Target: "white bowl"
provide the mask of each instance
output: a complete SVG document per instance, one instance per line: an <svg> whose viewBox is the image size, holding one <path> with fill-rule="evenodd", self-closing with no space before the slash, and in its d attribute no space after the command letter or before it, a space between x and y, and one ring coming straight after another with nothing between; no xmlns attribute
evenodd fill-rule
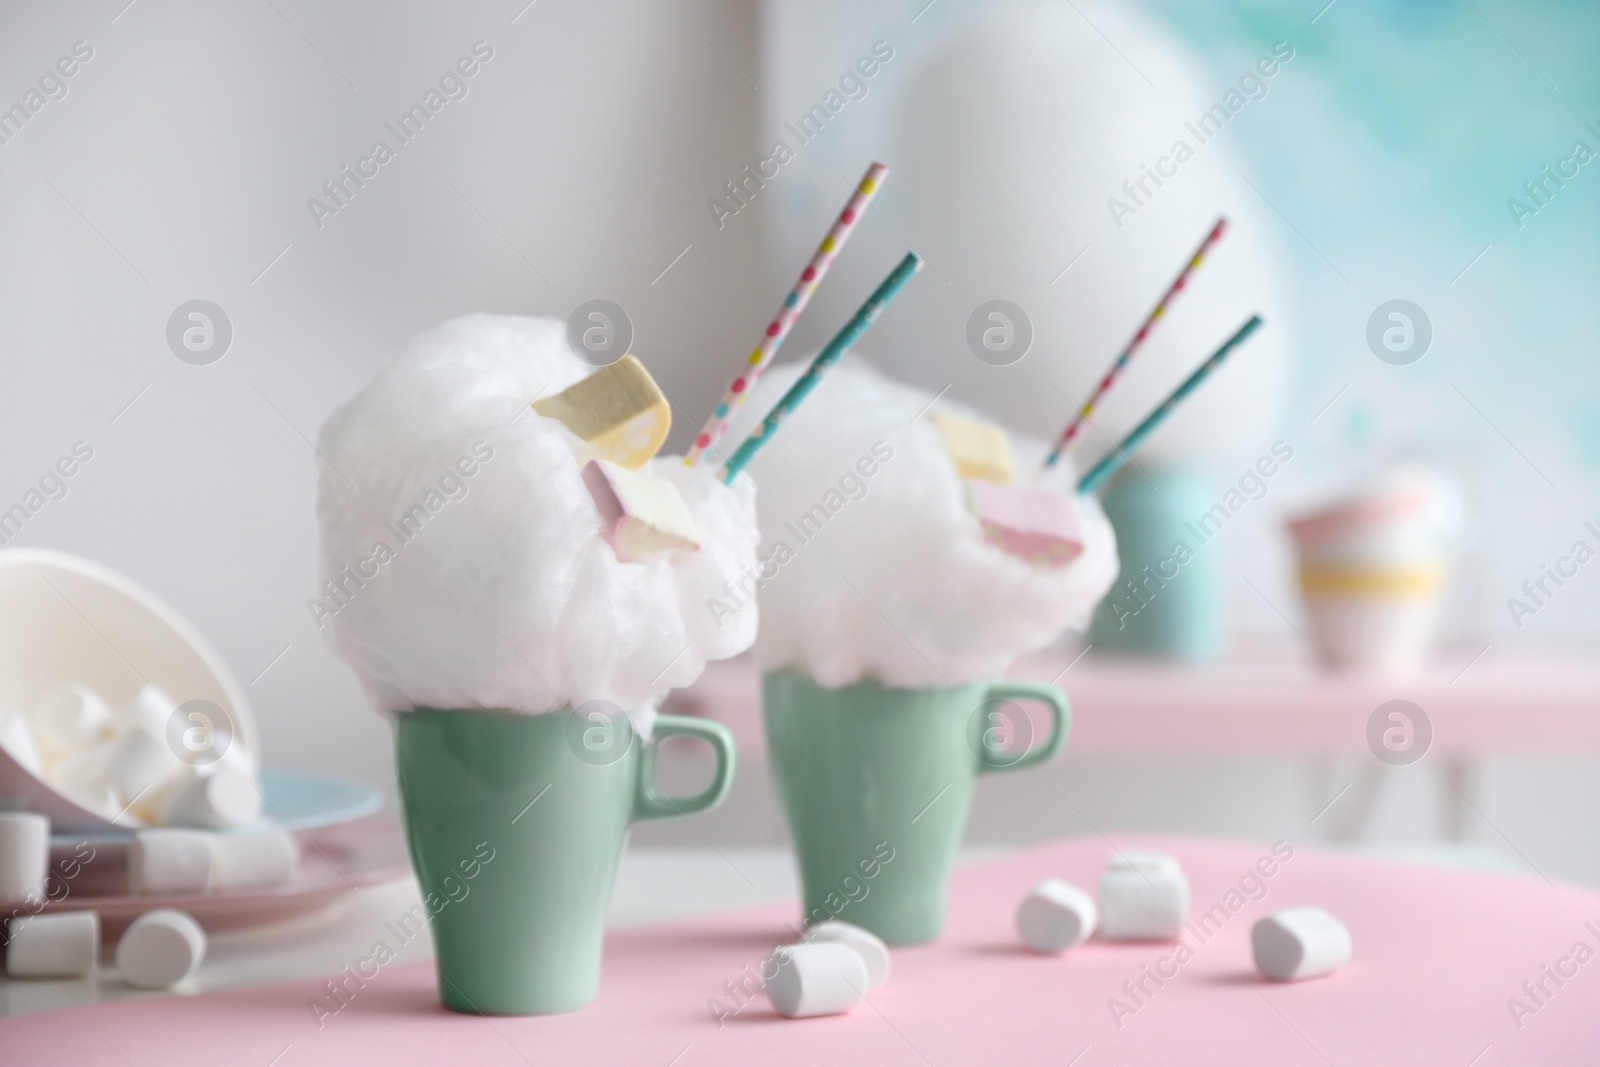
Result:
<svg viewBox="0 0 1600 1067"><path fill-rule="evenodd" d="M0 549L0 716L29 710L47 690L73 681L89 686L115 707L127 703L146 682L158 686L179 704L202 698L220 707L230 719L233 741L250 766L258 765L259 737L246 695L222 657L176 612L139 585L105 567L71 555L43 549ZM84 833L118 829L113 822L75 803L18 764L0 748L0 808L32 810L50 817L54 832Z"/></svg>

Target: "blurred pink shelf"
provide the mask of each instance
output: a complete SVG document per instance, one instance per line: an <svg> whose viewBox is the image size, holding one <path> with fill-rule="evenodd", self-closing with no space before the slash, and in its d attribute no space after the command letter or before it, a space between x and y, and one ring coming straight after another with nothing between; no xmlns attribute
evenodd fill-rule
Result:
<svg viewBox="0 0 1600 1067"><path fill-rule="evenodd" d="M1196 667L1140 659L1087 656L1072 664L1072 654L1052 653L1026 659L1012 674L1042 682L1055 679L1071 698L1073 714L1067 755L1212 755L1341 756L1367 753L1366 722L1379 705L1397 698L1419 705L1432 723L1432 755L1457 759L1503 753L1569 753L1600 750L1600 663L1563 659L1518 658L1492 650L1465 669L1471 653L1420 677L1402 680L1346 678L1287 653ZM764 757L759 674L750 660L712 663L694 686L677 694L668 710L714 718L733 729L744 759Z"/></svg>

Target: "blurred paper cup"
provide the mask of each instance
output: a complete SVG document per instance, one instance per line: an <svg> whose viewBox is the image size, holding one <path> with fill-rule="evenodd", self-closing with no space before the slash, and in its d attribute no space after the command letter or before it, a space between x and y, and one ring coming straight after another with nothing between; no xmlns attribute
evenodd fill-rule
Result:
<svg viewBox="0 0 1600 1067"><path fill-rule="evenodd" d="M1394 675L1414 673L1425 665L1434 642L1460 508L1455 491L1441 476L1423 469L1404 469L1316 511L1306 512L1288 522L1296 546L1300 583L1316 646L1335 667L1371 674Z"/></svg>

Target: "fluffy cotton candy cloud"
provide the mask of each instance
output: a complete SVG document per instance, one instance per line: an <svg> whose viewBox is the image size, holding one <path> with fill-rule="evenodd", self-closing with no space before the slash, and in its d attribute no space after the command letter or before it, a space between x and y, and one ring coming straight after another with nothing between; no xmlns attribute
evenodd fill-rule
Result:
<svg viewBox="0 0 1600 1067"><path fill-rule="evenodd" d="M1038 568L989 544L965 502L963 485L937 431L925 414L934 395L890 380L856 357L847 355L796 410L747 470L755 485L765 565L742 583L745 590L759 583L761 626L755 652L764 669L799 669L830 688L871 678L901 688L967 683L1000 677L1021 654L1049 645L1066 629L1082 629L1118 573L1114 534L1097 500L1078 501L1086 551L1070 567ZM798 377L802 364L777 367L763 378L728 435L731 449ZM1043 463L1044 443L1012 435L1018 470L1029 475ZM1077 475L1064 461L1043 485L1069 493ZM738 609L743 589L737 581L718 600ZM724 619L731 626L742 610Z"/></svg>
<svg viewBox="0 0 1600 1067"><path fill-rule="evenodd" d="M632 712L646 707L664 690L690 684L709 662L749 648L758 626L754 609L717 626L704 604L732 578L754 566L757 534L751 488L721 486L706 468L689 469L669 458L653 460L652 471L676 483L703 535L701 550L622 564L602 536L600 516L579 474L591 453L565 426L530 410L532 399L562 390L593 370L567 350L564 324L554 319L475 314L452 320L417 338L366 387L331 415L318 436L323 588L308 607L379 710L484 708L537 713L604 699Z"/></svg>

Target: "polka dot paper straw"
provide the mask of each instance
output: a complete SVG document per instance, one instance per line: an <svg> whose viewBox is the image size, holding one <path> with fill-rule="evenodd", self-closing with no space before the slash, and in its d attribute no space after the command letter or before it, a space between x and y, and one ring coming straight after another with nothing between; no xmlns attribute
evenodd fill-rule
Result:
<svg viewBox="0 0 1600 1067"><path fill-rule="evenodd" d="M840 332L825 347L744 442L740 445L721 472L720 478L729 485L773 435L784 420L816 386L825 371L838 362L845 350L863 334L888 303L921 267L922 259L909 252L872 294Z"/></svg>
<svg viewBox="0 0 1600 1067"><path fill-rule="evenodd" d="M1135 352L1140 348L1154 326L1163 316L1168 306L1177 294L1183 290L1190 275L1203 263L1205 255L1222 235L1226 225L1226 217L1219 217L1211 230L1194 253L1179 275L1141 325L1133 338L1114 362L1084 405L1064 431L1045 461L1045 468L1050 468L1064 455L1071 452L1083 427L1099 403L1115 383Z"/></svg>
<svg viewBox="0 0 1600 1067"><path fill-rule="evenodd" d="M747 358L745 366L734 380L696 438L684 461L686 465L695 465L727 430L733 414L740 407L791 331L792 327L889 171L884 165L874 162L869 169L767 328L761 343Z"/></svg>
<svg viewBox="0 0 1600 1067"><path fill-rule="evenodd" d="M1231 351L1249 337L1263 323L1259 315L1253 315L1237 332L1226 341L1203 363L1159 406L1153 411L1109 453L1078 482L1077 491L1080 495L1093 492L1102 485L1128 461L1130 453L1151 434L1186 397L1196 389L1215 368L1223 362Z"/></svg>

